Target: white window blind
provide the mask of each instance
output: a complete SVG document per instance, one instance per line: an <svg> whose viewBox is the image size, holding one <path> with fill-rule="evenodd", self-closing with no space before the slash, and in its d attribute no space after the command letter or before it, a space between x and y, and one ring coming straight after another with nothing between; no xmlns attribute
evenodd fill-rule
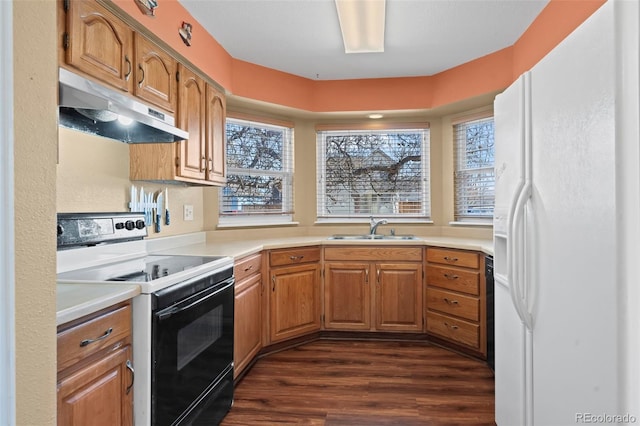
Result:
<svg viewBox="0 0 640 426"><path fill-rule="evenodd" d="M290 218L293 212L293 126L282 126L234 118L227 118L226 127L227 184L220 194L220 221L237 217L245 217L286 216Z"/></svg>
<svg viewBox="0 0 640 426"><path fill-rule="evenodd" d="M374 216L418 219L422 220L430 218L429 145L429 130L425 122L425 128L411 129L357 130L322 130L317 132L317 174L318 178L317 211L318 218L354 218Z"/></svg>
<svg viewBox="0 0 640 426"><path fill-rule="evenodd" d="M461 122L454 124L454 169L455 202L454 211L456 221L489 220L493 217L495 180L494 173L494 121L492 116Z"/></svg>

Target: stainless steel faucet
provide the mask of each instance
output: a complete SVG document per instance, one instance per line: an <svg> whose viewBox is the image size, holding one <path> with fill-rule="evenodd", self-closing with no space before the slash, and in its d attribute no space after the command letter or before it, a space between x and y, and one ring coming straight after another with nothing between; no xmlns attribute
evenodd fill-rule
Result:
<svg viewBox="0 0 640 426"><path fill-rule="evenodd" d="M372 215L370 218L370 235L375 235L378 227L380 225L386 224L388 223L386 219L381 219L376 221L373 217Z"/></svg>

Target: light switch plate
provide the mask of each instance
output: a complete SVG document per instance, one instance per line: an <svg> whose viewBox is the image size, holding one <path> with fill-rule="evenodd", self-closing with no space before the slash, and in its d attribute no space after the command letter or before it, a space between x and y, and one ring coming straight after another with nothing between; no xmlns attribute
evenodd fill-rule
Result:
<svg viewBox="0 0 640 426"><path fill-rule="evenodd" d="M184 221L193 221L194 219L194 210L193 205L184 204L183 209L183 215Z"/></svg>

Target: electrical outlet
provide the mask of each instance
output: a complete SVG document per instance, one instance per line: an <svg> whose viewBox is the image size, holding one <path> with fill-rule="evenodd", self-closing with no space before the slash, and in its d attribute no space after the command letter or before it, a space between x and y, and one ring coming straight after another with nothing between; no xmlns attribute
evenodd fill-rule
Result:
<svg viewBox="0 0 640 426"><path fill-rule="evenodd" d="M194 212L193 205L189 205L185 204L183 207L183 211L184 221L193 221L194 219Z"/></svg>

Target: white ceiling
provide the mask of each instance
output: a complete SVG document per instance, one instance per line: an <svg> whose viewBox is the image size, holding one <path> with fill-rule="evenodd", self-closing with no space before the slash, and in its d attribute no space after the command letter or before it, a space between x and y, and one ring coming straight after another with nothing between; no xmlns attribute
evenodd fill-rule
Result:
<svg viewBox="0 0 640 426"><path fill-rule="evenodd" d="M386 0L385 53L345 54L334 0L178 0L234 58L307 78L324 80L418 76L432 75L512 45L547 4L549 0Z"/></svg>

